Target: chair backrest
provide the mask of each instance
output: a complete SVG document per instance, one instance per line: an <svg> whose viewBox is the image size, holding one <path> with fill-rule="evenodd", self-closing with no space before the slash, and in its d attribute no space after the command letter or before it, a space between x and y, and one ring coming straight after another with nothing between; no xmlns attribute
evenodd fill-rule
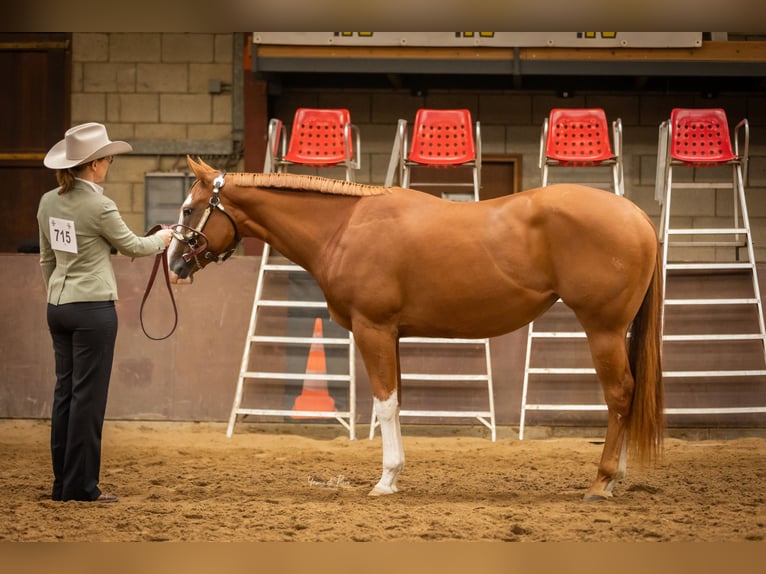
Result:
<svg viewBox="0 0 766 574"><path fill-rule="evenodd" d="M670 153L671 158L687 163L698 165L708 165L730 161L736 158L732 148L727 118L724 110L719 108L699 109L676 108L672 110L670 119L672 134Z"/></svg>
<svg viewBox="0 0 766 574"><path fill-rule="evenodd" d="M335 165L353 157L353 145L345 138L350 137L350 112L346 109L328 109L298 108L295 114L288 146L284 159L299 164L322 166Z"/></svg>
<svg viewBox="0 0 766 574"><path fill-rule="evenodd" d="M597 108L554 108L549 112L548 130L545 145L545 155L563 164L578 165L591 165L614 158L609 139L609 129L606 115L603 109Z"/></svg>
<svg viewBox="0 0 766 574"><path fill-rule="evenodd" d="M473 133L473 128L471 115L469 109L419 109L416 114L413 128L411 145L407 156L408 160L419 164L439 166L457 166L476 160L476 148Z"/></svg>

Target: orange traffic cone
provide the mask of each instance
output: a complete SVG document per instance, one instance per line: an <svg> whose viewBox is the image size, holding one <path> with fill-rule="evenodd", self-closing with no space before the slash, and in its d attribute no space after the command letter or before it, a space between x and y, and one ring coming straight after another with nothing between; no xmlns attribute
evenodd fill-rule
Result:
<svg viewBox="0 0 766 574"><path fill-rule="evenodd" d="M332 412L336 410L334 400L329 394L326 380L316 379L305 379L301 394L295 400L292 410L301 411L327 411ZM306 374L327 374L324 346L321 342L312 342L309 353L306 369ZM316 317L313 335L314 339L323 337L322 322L321 318ZM308 417L294 416L291 418L312 418Z"/></svg>

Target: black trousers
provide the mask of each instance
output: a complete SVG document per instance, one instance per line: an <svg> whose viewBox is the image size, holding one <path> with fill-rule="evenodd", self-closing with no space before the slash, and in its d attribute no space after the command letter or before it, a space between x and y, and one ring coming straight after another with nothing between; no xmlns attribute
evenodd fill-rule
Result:
<svg viewBox="0 0 766 574"><path fill-rule="evenodd" d="M55 359L56 381L52 406L51 449L54 478L52 500L95 500L102 493L98 487L101 459L101 439L118 324L114 301L98 302L82 302L59 305L47 305L47 320L53 343Z"/></svg>

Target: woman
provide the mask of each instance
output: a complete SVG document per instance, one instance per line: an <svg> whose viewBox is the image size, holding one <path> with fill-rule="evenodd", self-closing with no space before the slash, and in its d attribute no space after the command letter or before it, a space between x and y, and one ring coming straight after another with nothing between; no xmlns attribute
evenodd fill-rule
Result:
<svg viewBox="0 0 766 574"><path fill-rule="evenodd" d="M64 138L50 149L44 160L45 166L55 170L59 187L44 194L40 201L37 215L40 239L40 262L47 291L47 318L55 355L56 382L52 406L51 447L54 481L52 491L53 500L116 502L118 497L99 490L101 438L118 324L114 301L118 298L110 251L112 247L131 257L154 255L162 252L171 241L172 231L164 229L148 237L137 236L125 224L113 200L105 196L101 187L115 155L129 152L133 149L127 142L109 140L105 126L98 123L87 123L70 128Z"/></svg>

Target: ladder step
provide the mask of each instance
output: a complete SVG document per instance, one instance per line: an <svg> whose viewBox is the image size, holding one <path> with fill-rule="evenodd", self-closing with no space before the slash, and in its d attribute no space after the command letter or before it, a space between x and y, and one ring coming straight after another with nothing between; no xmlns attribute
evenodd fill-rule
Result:
<svg viewBox="0 0 766 574"><path fill-rule="evenodd" d="M256 303L256 306L263 307L271 307L288 308L286 307L295 308L327 308L327 303L324 301L299 301L277 300L261 300Z"/></svg>
<svg viewBox="0 0 766 574"><path fill-rule="evenodd" d="M307 272L304 268L296 264L267 264L263 266L263 270L270 271L302 271Z"/></svg>
<svg viewBox="0 0 766 574"><path fill-rule="evenodd" d="M666 269L671 270L681 270L685 269L692 270L724 270L747 269L752 269L753 265L750 263L666 263Z"/></svg>
<svg viewBox="0 0 766 574"><path fill-rule="evenodd" d="M663 341L681 342L690 341L735 341L756 340L760 340L764 339L764 336L758 333L750 333L746 334L699 334L695 335L691 334L669 335L663 335Z"/></svg>
<svg viewBox="0 0 766 574"><path fill-rule="evenodd" d="M766 413L766 407L715 407L711 408L697 407L691 407L689 408L667 408L663 411L667 414L737 414L760 413Z"/></svg>
<svg viewBox="0 0 766 574"><path fill-rule="evenodd" d="M466 344L481 345L489 343L489 339L473 339L451 338L439 338L417 337L404 337L400 339L400 343L429 344Z"/></svg>
<svg viewBox="0 0 766 574"><path fill-rule="evenodd" d="M436 417L464 417L471 418L490 417L492 413L488 411L442 411L420 410L401 410L399 413L400 416Z"/></svg>
<svg viewBox="0 0 766 574"><path fill-rule="evenodd" d="M525 404L525 410L538 410L561 411L606 411L607 407L605 404L591 405L584 404L580 405L554 404Z"/></svg>
<svg viewBox="0 0 766 574"><path fill-rule="evenodd" d="M287 416L297 416L323 418L349 417L350 413L346 411L306 411L282 409L265 409L243 408L239 408L234 411L238 414L247 415L264 415Z"/></svg>
<svg viewBox="0 0 766 574"><path fill-rule="evenodd" d="M708 408L701 407L697 408L668 408L664 409L664 414L736 414L759 413L766 413L766 407L716 407ZM536 410L540 411L544 410L555 411L603 411L607 410L607 405L575 405L553 404L526 404L526 410Z"/></svg>
<svg viewBox="0 0 766 574"><path fill-rule="evenodd" d="M755 304L759 301L755 298L721 298L719 299L665 299L665 305L679 306L682 305L734 305Z"/></svg>
<svg viewBox="0 0 766 574"><path fill-rule="evenodd" d="M489 379L489 375L471 374L462 375L460 374L427 374L423 373L419 374L413 373L402 373L401 378L402 380L425 381L449 381L472 382L487 382Z"/></svg>
<svg viewBox="0 0 766 574"><path fill-rule="evenodd" d="M663 377L670 378L691 378L714 377L745 377L766 376L766 370L716 370L714 371L663 371Z"/></svg>
<svg viewBox="0 0 766 574"><path fill-rule="evenodd" d="M674 241L667 243L671 247L744 247L748 244L743 240L741 241Z"/></svg>
<svg viewBox="0 0 766 574"><path fill-rule="evenodd" d="M743 234L747 233L747 228L677 228L675 229L668 229L667 232L670 235L703 235L726 234Z"/></svg>
<svg viewBox="0 0 766 574"><path fill-rule="evenodd" d="M297 373L275 372L263 372L245 371L240 373L240 377L244 379L258 379L281 380L291 380L298 381L309 380L332 381L338 381L349 382L352 375L340 375L321 373Z"/></svg>
<svg viewBox="0 0 766 574"><path fill-rule="evenodd" d="M596 373L594 368L528 368L527 371L530 374L570 374L581 375L590 374L595 375Z"/></svg>
<svg viewBox="0 0 766 574"><path fill-rule="evenodd" d="M320 343L326 345L332 345L347 346L351 344L351 338L305 337L292 337L270 336L250 336L248 341L256 343L298 344L303 345L316 343Z"/></svg>
<svg viewBox="0 0 766 574"><path fill-rule="evenodd" d="M537 338L559 338L563 339L572 338L586 338L586 334L583 332L542 332L533 331L531 334L532 337Z"/></svg>
<svg viewBox="0 0 766 574"><path fill-rule="evenodd" d="M731 183L721 181L719 182L672 182L672 189L731 189L735 186ZM732 165L729 163L722 163L718 165L725 166ZM674 165L680 165L679 163Z"/></svg>

